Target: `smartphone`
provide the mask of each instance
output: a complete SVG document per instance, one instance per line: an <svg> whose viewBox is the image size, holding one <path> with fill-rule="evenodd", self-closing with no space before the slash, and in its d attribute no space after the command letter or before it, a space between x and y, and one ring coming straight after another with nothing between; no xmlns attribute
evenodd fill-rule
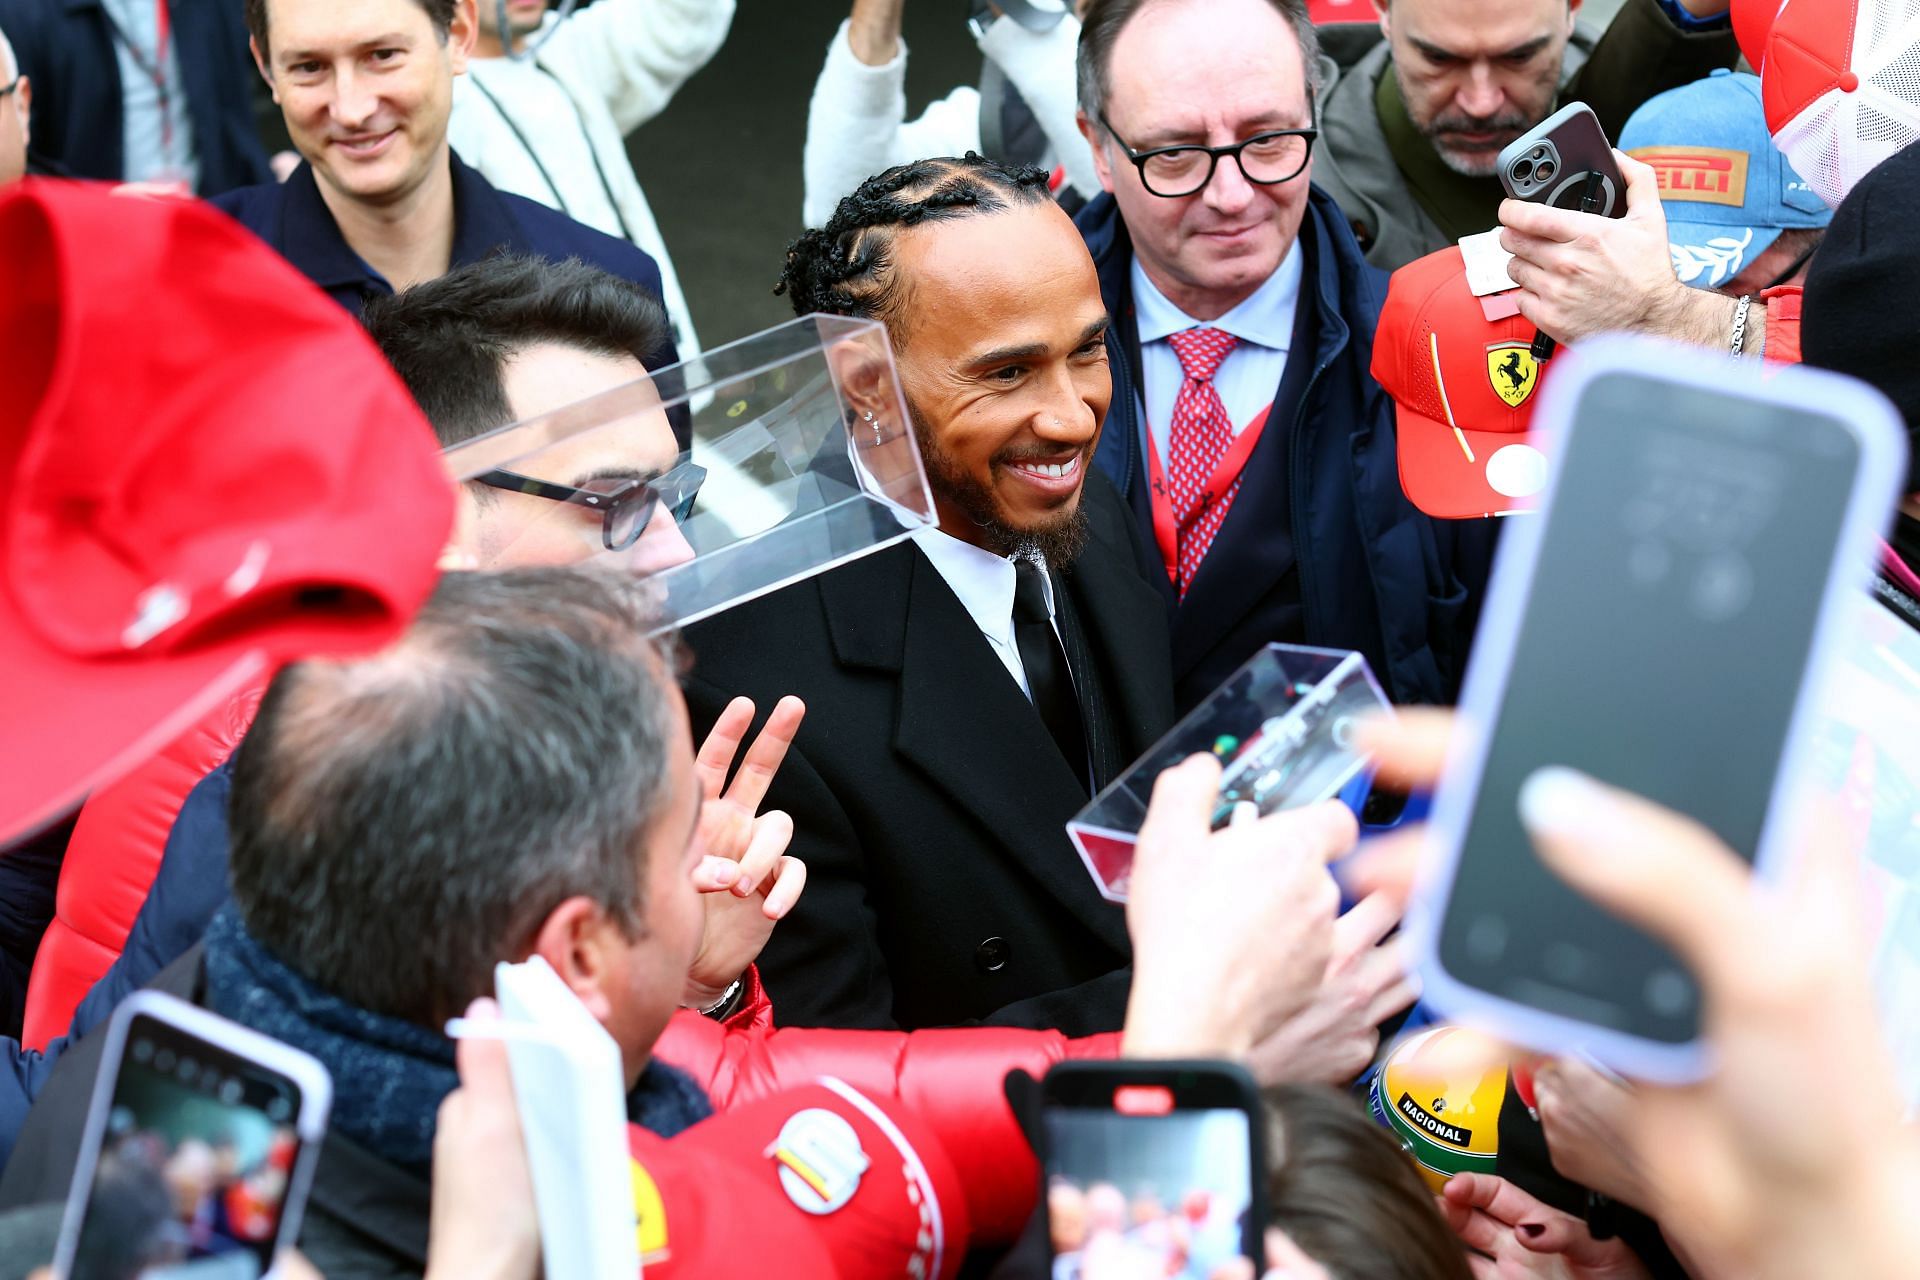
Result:
<svg viewBox="0 0 1920 1280"><path fill-rule="evenodd" d="M1507 193L1516 199L1611 217L1625 216L1625 185L1611 145L1592 110L1581 102L1569 103L1502 150L1497 161L1497 172Z"/></svg>
<svg viewBox="0 0 1920 1280"><path fill-rule="evenodd" d="M1581 898L1540 863L1516 811L1520 786L1538 767L1563 764L1696 818L1766 875L1779 860L1808 771L1801 758L1833 642L1863 586L1905 470L1903 429L1890 404L1859 382L1815 370L1706 359L1694 348L1616 337L1584 345L1554 383L1534 419L1552 458L1542 513L1509 523L1462 695L1460 728L1434 806L1428 874L1413 915L1430 1003L1538 1051L1584 1054L1625 1075L1678 1082L1705 1071L1699 988L1670 950Z"/></svg>
<svg viewBox="0 0 1920 1280"><path fill-rule="evenodd" d="M330 1104L332 1083L324 1067L310 1056L171 996L142 990L122 1003L107 1027L104 1053L56 1251L54 1273L61 1280L252 1280L275 1275L275 1263L296 1239Z"/></svg>
<svg viewBox="0 0 1920 1280"><path fill-rule="evenodd" d="M1210 1275L1243 1256L1263 1270L1265 1158L1259 1094L1253 1081L1239 1065L1223 1062L1069 1061L1056 1064L1042 1081L1041 1144L1046 1180L1045 1201L1053 1280L1094 1280L1103 1275Z"/></svg>

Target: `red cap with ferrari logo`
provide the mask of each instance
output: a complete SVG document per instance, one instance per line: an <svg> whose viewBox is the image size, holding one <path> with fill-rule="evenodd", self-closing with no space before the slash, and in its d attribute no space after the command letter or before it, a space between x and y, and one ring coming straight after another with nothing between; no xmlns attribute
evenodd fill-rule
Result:
<svg viewBox="0 0 1920 1280"><path fill-rule="evenodd" d="M1470 293L1462 251L1455 246L1412 262L1394 273L1374 342L1372 374L1396 402L1401 484L1409 499L1427 515L1444 518L1471 518L1528 508L1547 481L1546 458L1527 437L1533 405L1545 368L1530 355L1535 326L1517 315L1489 322L1481 301Z"/></svg>

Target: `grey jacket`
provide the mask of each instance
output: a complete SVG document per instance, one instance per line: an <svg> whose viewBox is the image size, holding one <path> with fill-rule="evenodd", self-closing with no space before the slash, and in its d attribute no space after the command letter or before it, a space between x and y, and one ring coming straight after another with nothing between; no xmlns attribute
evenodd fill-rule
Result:
<svg viewBox="0 0 1920 1280"><path fill-rule="evenodd" d="M1347 217L1370 263L1389 271L1453 243L1417 203L1395 163L1375 106L1380 76L1390 73L1391 50L1375 23L1349 23L1322 27L1321 87L1317 99L1319 135L1312 180L1334 197ZM1629 0L1604 32L1581 20L1567 45L1560 101L1583 101L1592 107L1609 137L1617 137L1630 114L1649 98L1734 64L1740 54L1730 30L1687 32L1674 25L1655 0Z"/></svg>

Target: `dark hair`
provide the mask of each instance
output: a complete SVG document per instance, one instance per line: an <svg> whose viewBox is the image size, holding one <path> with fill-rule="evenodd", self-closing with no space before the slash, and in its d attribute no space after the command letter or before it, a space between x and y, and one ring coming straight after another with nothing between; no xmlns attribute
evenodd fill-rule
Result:
<svg viewBox="0 0 1920 1280"><path fill-rule="evenodd" d="M969 151L964 157L926 159L894 167L868 179L840 202L824 227L807 231L789 245L782 277L773 292L788 295L797 315L820 313L882 320L897 347L907 336L898 326L907 292L892 270L891 246L898 229L1049 201L1046 173L1032 166L1010 166Z"/></svg>
<svg viewBox="0 0 1920 1280"><path fill-rule="evenodd" d="M1320 1263L1334 1280L1471 1280L1461 1244L1435 1207L1433 1196L1405 1152L1348 1096L1323 1086L1288 1085L1267 1089L1264 1094L1269 1165L1268 1204L1271 1225L1283 1230L1300 1250Z"/></svg>
<svg viewBox="0 0 1920 1280"><path fill-rule="evenodd" d="M400 644L358 662L309 661L287 668L273 681L235 759L230 805L232 890L244 923L259 942L309 980L364 1009L433 1027L491 989L495 962L521 959L542 921L562 900L585 894L637 938L642 930L644 842L664 796L673 740L666 650L648 635L655 621L643 587L630 577L581 568L447 573Z"/></svg>
<svg viewBox="0 0 1920 1280"><path fill-rule="evenodd" d="M514 421L503 380L504 365L516 353L536 344L555 343L605 355L630 355L644 363L665 351L671 333L663 308L635 285L576 259L557 262L529 256L497 254L368 304L363 317L367 330L409 390L446 448Z"/></svg>
<svg viewBox="0 0 1920 1280"><path fill-rule="evenodd" d="M1125 25L1156 0L1092 0L1081 17L1082 27L1076 59L1077 90L1080 109L1095 124L1107 107L1110 88L1108 77L1113 47ZM1313 110L1321 82L1320 49L1317 33L1304 0L1266 0L1289 23L1300 46L1309 110Z"/></svg>
<svg viewBox="0 0 1920 1280"><path fill-rule="evenodd" d="M247 28L259 50L262 61L271 67L267 5L269 0L245 0L244 15ZM457 6L457 0L412 0L428 15L438 39L445 44Z"/></svg>

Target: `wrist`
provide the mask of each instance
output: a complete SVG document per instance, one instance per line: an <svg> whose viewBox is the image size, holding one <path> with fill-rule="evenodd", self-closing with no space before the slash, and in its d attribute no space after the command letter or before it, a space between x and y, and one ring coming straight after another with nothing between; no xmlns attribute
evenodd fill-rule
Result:
<svg viewBox="0 0 1920 1280"><path fill-rule="evenodd" d="M699 1012L704 1016L717 1016L730 1005L736 1003L744 987L744 978L736 978L726 985L712 985L698 982L690 978L684 991L681 1007Z"/></svg>
<svg viewBox="0 0 1920 1280"><path fill-rule="evenodd" d="M1121 1056L1132 1058L1241 1058L1251 1051L1251 1039L1244 1028L1247 1020L1221 1016L1221 1011L1232 1007L1232 1001L1196 997L1196 992L1207 991L1219 996L1217 984L1187 982L1169 985L1165 996L1158 995L1151 977L1143 983L1136 963L1135 980L1129 998L1121 1041Z"/></svg>
<svg viewBox="0 0 1920 1280"><path fill-rule="evenodd" d="M898 13L878 18L866 15L857 10L848 23L848 43L857 60L866 65L876 67L888 65L899 56L901 27Z"/></svg>

